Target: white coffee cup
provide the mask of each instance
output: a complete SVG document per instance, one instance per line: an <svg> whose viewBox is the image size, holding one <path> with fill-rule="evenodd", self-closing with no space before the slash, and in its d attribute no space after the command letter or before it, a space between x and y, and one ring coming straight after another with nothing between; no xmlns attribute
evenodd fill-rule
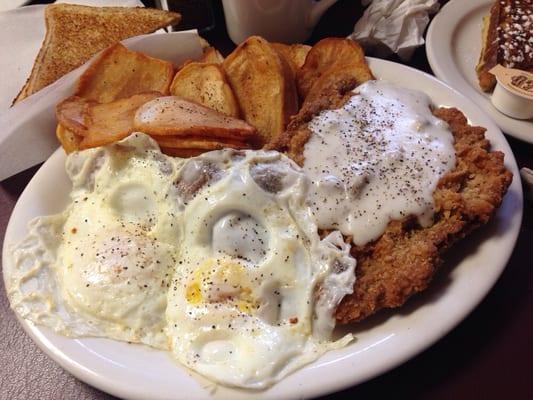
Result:
<svg viewBox="0 0 533 400"><path fill-rule="evenodd" d="M315 25L323 14L336 0L222 0L228 34L234 43L239 44L251 35L259 35L270 41L288 43L302 43L310 36Z"/></svg>

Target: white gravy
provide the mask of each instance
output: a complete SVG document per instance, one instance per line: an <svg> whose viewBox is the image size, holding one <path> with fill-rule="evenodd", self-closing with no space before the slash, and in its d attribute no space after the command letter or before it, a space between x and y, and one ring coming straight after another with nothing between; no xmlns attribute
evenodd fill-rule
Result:
<svg viewBox="0 0 533 400"><path fill-rule="evenodd" d="M455 167L454 139L446 123L431 114L429 97L421 92L406 89L384 81L370 81L358 87L347 103L340 109L320 112L308 125L312 133L304 149L305 162L303 168L312 181L308 201L319 228L340 230L344 235L352 235L355 244L362 245L379 237L391 220L404 218L409 215L416 215L422 227L431 224L433 216L433 193L440 177Z"/></svg>

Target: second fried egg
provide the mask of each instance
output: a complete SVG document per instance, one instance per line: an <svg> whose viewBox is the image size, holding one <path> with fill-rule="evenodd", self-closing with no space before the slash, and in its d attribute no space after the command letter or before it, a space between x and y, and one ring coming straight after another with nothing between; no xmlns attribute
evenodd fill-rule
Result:
<svg viewBox="0 0 533 400"><path fill-rule="evenodd" d="M167 330L174 356L185 365L220 383L249 388L267 387L292 371L314 360L326 351L347 344L349 336L335 343L328 341L334 325L333 313L340 300L353 289L355 260L349 256L349 247L338 232L320 240L310 213L304 203L308 179L293 162L277 152L238 152L227 150L208 153L190 161L182 168L181 177L187 205L183 214L182 249L168 293ZM185 187L195 187L194 191L186 191Z"/></svg>

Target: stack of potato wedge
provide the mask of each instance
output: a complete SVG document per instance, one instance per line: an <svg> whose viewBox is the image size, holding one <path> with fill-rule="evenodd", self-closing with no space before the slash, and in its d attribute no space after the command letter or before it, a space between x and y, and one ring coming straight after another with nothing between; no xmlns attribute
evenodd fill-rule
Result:
<svg viewBox="0 0 533 400"><path fill-rule="evenodd" d="M119 43L108 48L91 64L80 78L74 95L58 104L56 110L58 125L56 133L66 152L104 145L121 139L136 131L142 131L152 136L167 154L183 157L195 156L204 152L227 147L239 149L258 148L273 142L283 133L291 117L308 103L317 100L340 81L354 81L360 83L373 78L359 45L351 40L338 38L324 39L312 47L301 44L288 45L269 42L259 36L252 36L242 43L225 59L214 47L206 47L200 60L190 60L175 68L171 63L129 50Z"/></svg>

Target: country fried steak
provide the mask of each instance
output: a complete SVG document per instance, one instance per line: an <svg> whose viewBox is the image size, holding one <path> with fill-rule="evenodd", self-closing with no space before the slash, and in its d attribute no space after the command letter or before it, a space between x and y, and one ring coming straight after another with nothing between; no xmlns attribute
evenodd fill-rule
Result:
<svg viewBox="0 0 533 400"><path fill-rule="evenodd" d="M463 113L455 108L438 108L433 110L433 114L448 123L455 140L456 167L441 178L433 195L435 210L433 226L422 228L415 217L390 222L382 236L377 240L362 246L352 246L352 254L357 260L356 273L357 277L353 294L345 297L335 313L339 323L360 321L382 309L401 306L413 295L427 288L442 261L441 257L445 250L476 228L488 222L499 206L506 191L512 180L512 174L504 167L504 154L498 151L490 151L490 142L484 137L485 128L469 125ZM270 144L269 148L284 151L299 164L303 165L304 158L303 153L304 147L311 134L307 127L308 122L322 110L340 108L352 95L351 90L359 83L351 78L338 81L319 96L305 102L297 115L293 117L286 131L276 142Z"/></svg>

